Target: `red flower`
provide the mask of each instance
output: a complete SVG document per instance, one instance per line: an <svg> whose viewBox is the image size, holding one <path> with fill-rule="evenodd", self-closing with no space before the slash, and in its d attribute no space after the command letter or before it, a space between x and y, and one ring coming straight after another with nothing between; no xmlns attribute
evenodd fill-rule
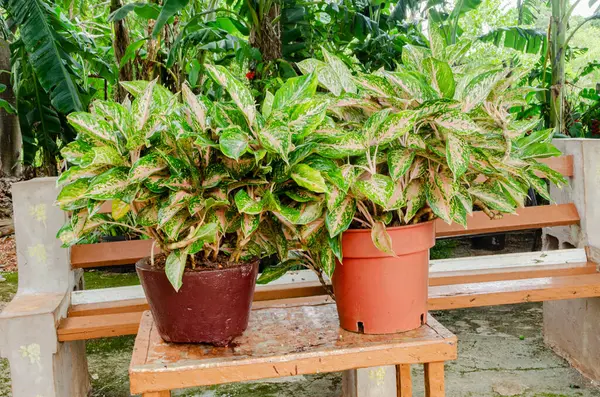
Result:
<svg viewBox="0 0 600 397"><path fill-rule="evenodd" d="M246 78L249 80L253 80L255 78L256 74L254 71L248 71L250 72L246 73Z"/></svg>

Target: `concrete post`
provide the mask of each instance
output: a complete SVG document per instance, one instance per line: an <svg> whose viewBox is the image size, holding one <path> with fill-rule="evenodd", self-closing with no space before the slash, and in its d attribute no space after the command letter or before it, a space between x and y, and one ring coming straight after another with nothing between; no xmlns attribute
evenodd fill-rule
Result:
<svg viewBox="0 0 600 397"><path fill-rule="evenodd" d="M85 344L81 342L58 343L56 324L66 316L70 301L70 293L78 283L80 274L71 270L69 250L61 248L61 242L54 236L67 219L66 214L53 204L58 192L55 178L41 178L13 185L14 220L19 274L19 283L17 295L0 315L0 355L10 361L13 397L86 397L90 386L85 355Z"/></svg>
<svg viewBox="0 0 600 397"><path fill-rule="evenodd" d="M543 232L543 246L545 250L586 247L589 260L600 263L600 140L588 139L558 139L553 142L564 154L571 154L574 158L574 175L570 180L570 186L561 190L555 187L550 188L551 197L558 203L574 202L581 219L580 226L546 228ZM586 298L569 300L544 302L544 340L558 354L566 359L586 376L595 380L600 380L600 298Z"/></svg>

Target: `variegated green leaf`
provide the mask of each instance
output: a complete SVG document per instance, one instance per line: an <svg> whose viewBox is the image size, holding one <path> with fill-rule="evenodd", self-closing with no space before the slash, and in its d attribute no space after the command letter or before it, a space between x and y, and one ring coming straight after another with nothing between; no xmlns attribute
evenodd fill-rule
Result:
<svg viewBox="0 0 600 397"><path fill-rule="evenodd" d="M299 233L300 241L306 246L313 246L318 238L321 234L321 232L325 226L325 221L321 218L312 222L301 227Z"/></svg>
<svg viewBox="0 0 600 397"><path fill-rule="evenodd" d="M376 145L381 146L396 141L413 129L414 123L414 112L409 110L395 112L386 116L372 131L366 130L370 138L368 143L372 146Z"/></svg>
<svg viewBox="0 0 600 397"><path fill-rule="evenodd" d="M443 59L444 55L444 50L446 46L445 40L440 30L440 27L435 23L430 24L432 25L428 25L428 32L430 44L431 52L434 58Z"/></svg>
<svg viewBox="0 0 600 397"><path fill-rule="evenodd" d="M502 70L489 70L478 75L472 79L465 87L462 93L463 104L462 109L465 112L469 112L483 102L487 98L494 87L499 81L505 77L505 72Z"/></svg>
<svg viewBox="0 0 600 397"><path fill-rule="evenodd" d="M89 178L94 177L107 170L106 168L101 166L99 167L92 167L82 168L78 166L74 166L61 173L57 180L57 186L61 186L65 184L70 183L82 178Z"/></svg>
<svg viewBox="0 0 600 397"><path fill-rule="evenodd" d="M138 224L145 227L150 227L158 225L158 215L159 209L157 203L150 204L152 205L147 205L140 210L137 215L136 220Z"/></svg>
<svg viewBox="0 0 600 397"><path fill-rule="evenodd" d="M404 66L416 71L422 72L422 65L423 59L431 56L431 52L429 48L407 44L402 47L402 63Z"/></svg>
<svg viewBox="0 0 600 397"><path fill-rule="evenodd" d="M342 239L342 235L341 234L336 237L332 238L328 237L329 247L336 258L340 263L343 263L343 255L341 239Z"/></svg>
<svg viewBox="0 0 600 397"><path fill-rule="evenodd" d="M91 145L80 139L79 139L70 143L66 146L62 148L60 152L62 156L67 162L78 165L81 160L88 152L92 147Z"/></svg>
<svg viewBox="0 0 600 397"><path fill-rule="evenodd" d="M346 197L339 205L333 208L329 208L326 213L325 222L329 235L333 238L348 229L353 219L356 212L356 202L354 198L350 197Z"/></svg>
<svg viewBox="0 0 600 397"><path fill-rule="evenodd" d="M337 57L328 52L323 46L322 48L322 52L325 60L332 70L336 75L339 81L345 92L352 94L354 94L358 91L356 85L353 80L351 71L346 65L346 64Z"/></svg>
<svg viewBox="0 0 600 397"><path fill-rule="evenodd" d="M453 197L450 202L450 215L453 221L453 222L457 223L461 225L465 228L467 227L467 211L463 204L458 197Z"/></svg>
<svg viewBox="0 0 600 397"><path fill-rule="evenodd" d="M141 94L132 103L132 111L134 115L135 119L135 123L136 131L141 131L145 127L147 122L150 117L153 103L153 92L157 82L157 78L149 83Z"/></svg>
<svg viewBox="0 0 600 397"><path fill-rule="evenodd" d="M325 118L329 101L322 98L313 98L298 104L293 107L289 118L289 126L293 133L295 139L302 139L312 133L316 128L322 124Z"/></svg>
<svg viewBox="0 0 600 397"><path fill-rule="evenodd" d="M332 278L334 273L336 264L336 260L333 252L328 245L324 245L320 250L319 255L319 264L322 271L330 278Z"/></svg>
<svg viewBox="0 0 600 397"><path fill-rule="evenodd" d="M398 149L389 150L387 158L389 172L391 177L395 181L404 176L409 169L412 164L415 157L415 151L407 148L398 148Z"/></svg>
<svg viewBox="0 0 600 397"><path fill-rule="evenodd" d="M251 215L256 215L260 214L263 210L263 205L261 201L254 200L245 190L241 189L235 195L235 202L239 212Z"/></svg>
<svg viewBox="0 0 600 397"><path fill-rule="evenodd" d="M480 127L465 113L458 110L449 110L436 117L435 123L444 130L463 136L468 137L480 132Z"/></svg>
<svg viewBox="0 0 600 397"><path fill-rule="evenodd" d="M168 279L171 284L176 291L179 291L182 285L183 274L186 266L188 254L186 250L173 250L168 256L166 260L165 267L165 272Z"/></svg>
<svg viewBox="0 0 600 397"><path fill-rule="evenodd" d="M224 66L218 65L205 65L205 66L212 78L225 88L234 102L243 113L247 120L249 125L253 125L256 117L256 110L254 98L248 88L240 81L233 76Z"/></svg>
<svg viewBox="0 0 600 397"><path fill-rule="evenodd" d="M303 262L297 259L288 259L280 263L275 266L268 267L264 269L260 275L257 280L257 284L267 284L278 279L284 275L292 268L298 266L302 266Z"/></svg>
<svg viewBox="0 0 600 397"><path fill-rule="evenodd" d="M516 204L511 197L501 191L495 186L488 184L482 184L480 185L473 186L467 190L471 195L475 197L491 209L507 213L514 213Z"/></svg>
<svg viewBox="0 0 600 397"><path fill-rule="evenodd" d="M366 178L357 180L354 186L357 190L371 201L385 208L389 202L394 191L395 185L391 178L389 176L378 174L373 174Z"/></svg>
<svg viewBox="0 0 600 397"><path fill-rule="evenodd" d="M319 171L313 168L306 164L299 164L293 167L291 174L292 179L300 186L305 188L313 192L319 193L323 193L328 191L327 186L323 177Z"/></svg>
<svg viewBox="0 0 600 397"><path fill-rule="evenodd" d="M383 77L370 74L360 74L354 77L355 84L367 93L374 96L379 97L392 97L396 95L394 88L387 79Z"/></svg>
<svg viewBox="0 0 600 397"><path fill-rule="evenodd" d="M470 153L469 146L460 138L452 133L447 133L446 150L446 157L448 165L454 176L454 180L458 180L467 170L469 166Z"/></svg>
<svg viewBox="0 0 600 397"><path fill-rule="evenodd" d="M379 250L392 256L396 256L393 247L392 239L387 232L385 224L382 222L375 222L371 230L371 236L373 243Z"/></svg>
<svg viewBox="0 0 600 397"><path fill-rule="evenodd" d="M423 60L423 65L424 73L430 77L433 88L444 98L453 98L454 96L456 85L451 67L447 63L434 58L427 58Z"/></svg>
<svg viewBox="0 0 600 397"><path fill-rule="evenodd" d="M125 167L115 167L93 178L86 193L86 198L97 200L105 200L118 199L122 198L125 190L129 185L131 183L128 178L128 173L129 169Z"/></svg>
<svg viewBox="0 0 600 397"><path fill-rule="evenodd" d="M275 93L272 107L274 111L283 109L311 98L314 96L317 88L318 82L316 75L311 73L311 74L288 79Z"/></svg>
<svg viewBox="0 0 600 397"><path fill-rule="evenodd" d="M294 208L282 205L277 212L276 215L283 217L288 223L295 225L306 225L320 218L323 212L324 203L321 201L311 201L313 202L302 203L298 208Z"/></svg>
<svg viewBox="0 0 600 397"><path fill-rule="evenodd" d="M190 109L191 110L195 120L203 131L206 127L206 117L207 110L205 106L196 96L191 90L186 83L182 85L182 91L183 99Z"/></svg>
<svg viewBox="0 0 600 397"><path fill-rule="evenodd" d="M158 222L157 226L162 229L166 224L174 218L177 213L181 211L184 207L183 203L176 205L169 205L167 201L161 204L157 216Z"/></svg>
<svg viewBox="0 0 600 397"><path fill-rule="evenodd" d="M364 154L366 141L366 138L364 134L353 132L348 132L340 137L332 140L326 144L322 144L320 148L319 153L321 156L333 159L344 159L350 156L354 156Z"/></svg>
<svg viewBox="0 0 600 397"><path fill-rule="evenodd" d="M245 153L248 147L249 136L243 132L241 128L237 126L231 126L222 132L219 138L219 145L222 153L228 157L237 160Z"/></svg>
<svg viewBox="0 0 600 397"><path fill-rule="evenodd" d="M321 172L321 174L325 179L333 184L344 192L348 191L350 185L348 181L342 173L338 164L330 159L315 154L308 157L302 162Z"/></svg>
<svg viewBox="0 0 600 397"><path fill-rule="evenodd" d="M526 178L529 183L538 194L542 197L550 202L554 202L550 195L548 189L547 182L530 172L525 172Z"/></svg>
<svg viewBox="0 0 600 397"><path fill-rule="evenodd" d="M220 184L224 180L230 177L228 170L221 164L211 164L207 167L204 180L202 182L202 186L208 189L216 186Z"/></svg>
<svg viewBox="0 0 600 397"><path fill-rule="evenodd" d="M442 191L438 185L432 181L431 181L425 185L425 190L427 203L435 215L443 220L449 224L453 221L450 215L450 199L452 198L447 198L442 192Z"/></svg>
<svg viewBox="0 0 600 397"><path fill-rule="evenodd" d="M56 202L62 210L72 210L86 207L85 195L90 185L90 178L81 178L70 184L63 187L58 196Z"/></svg>
<svg viewBox="0 0 600 397"><path fill-rule="evenodd" d="M242 235L246 238L250 237L258 228L260 223L260 216L256 215L243 214L241 222L241 229Z"/></svg>
<svg viewBox="0 0 600 397"><path fill-rule="evenodd" d="M404 183L402 181L393 182L395 183L394 190L388 202L383 208L387 211L398 210L406 206L405 187Z"/></svg>
<svg viewBox="0 0 600 397"><path fill-rule="evenodd" d="M129 172L129 177L132 182L141 182L147 179L151 175L160 171L167 169L168 165L166 161L158 154L153 152L146 155L142 157L134 163Z"/></svg>
<svg viewBox="0 0 600 397"><path fill-rule="evenodd" d="M100 116L95 114L84 112L75 112L68 115L67 118L69 122L75 129L79 133L93 141L99 142L112 145L116 144L118 140L115 131L109 123Z"/></svg>
<svg viewBox="0 0 600 397"><path fill-rule="evenodd" d="M317 74L318 81L320 86L326 89L336 96L339 96L342 92L344 88L338 76L332 68L332 67L324 62L314 59L306 59L296 63L296 64L302 73L306 75L313 73Z"/></svg>
<svg viewBox="0 0 600 397"><path fill-rule="evenodd" d="M299 188L294 189L286 189L284 194L293 200L297 202L307 202L319 200L319 196L307 190Z"/></svg>
<svg viewBox="0 0 600 397"><path fill-rule="evenodd" d="M261 129L258 132L259 139L264 149L271 153L278 154L286 162L288 161L288 157L292 147L292 132L287 124L280 122L276 122L271 125Z"/></svg>
<svg viewBox="0 0 600 397"><path fill-rule="evenodd" d="M189 215L187 211L179 211L160 228L164 233L168 242L174 242L178 240L180 236L181 231L186 227Z"/></svg>
<svg viewBox="0 0 600 397"><path fill-rule="evenodd" d="M89 167L110 166L122 166L127 165L124 157L114 148L110 146L102 146L100 147L93 147L82 157L79 163L80 167L85 168Z"/></svg>
<svg viewBox="0 0 600 397"><path fill-rule="evenodd" d="M416 101L421 103L435 99L439 96L438 95L431 85L427 81L424 75L418 72L412 71L398 70L394 72L390 72L384 71L382 74L391 85L401 92L401 97L406 100L411 101Z"/></svg>
<svg viewBox="0 0 600 397"><path fill-rule="evenodd" d="M113 219L115 220L119 220L126 216L129 212L131 208L129 203L124 202L118 199L114 199L113 201L112 199L111 210L111 214Z"/></svg>

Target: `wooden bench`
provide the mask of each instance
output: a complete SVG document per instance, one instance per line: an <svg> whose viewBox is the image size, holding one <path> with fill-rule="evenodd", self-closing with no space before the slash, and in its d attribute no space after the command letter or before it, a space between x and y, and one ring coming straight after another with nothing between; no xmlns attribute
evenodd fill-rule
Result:
<svg viewBox="0 0 600 397"><path fill-rule="evenodd" d="M456 337L429 315L426 325L410 332L388 335L361 335L340 329L335 304L312 304L298 306L257 308L253 310L248 328L233 347L216 348L204 345L170 344L163 341L157 332L150 311L143 312L129 371L132 394L141 394L145 397L169 397L171 390L192 387L297 375L344 371L347 382L356 383L356 374L352 370L366 366L394 366L399 385L393 389L393 396L412 397L411 364L424 364L426 397L444 397L444 362L456 359L457 353ZM383 395L377 393L385 390L385 372L380 371L377 375L380 381L369 385L369 395ZM352 391L344 395L354 395Z"/></svg>
<svg viewBox="0 0 600 397"><path fill-rule="evenodd" d="M144 311L149 309L140 286L80 291L82 268L131 264L150 253L152 242L147 240L102 243L76 246L69 250L62 249L54 236L57 229L64 223L66 215L52 204L57 192L54 178L44 178L16 184L13 190L15 213L19 268L19 290L15 298L0 316L0 354L11 361L14 397L34 394L29 379L18 374L39 373L39 394L46 396L83 396L89 387L83 341L94 338L136 334ZM589 260L588 251L583 247L553 251L431 261L429 308L435 310L600 296L600 277L595 264ZM477 212L469 218L467 229L437 221L437 238L443 238L553 227L578 227L580 219L577 207L572 202L563 204L521 208L516 215L508 215L499 220L489 220L485 214ZM257 287L254 308L322 303L328 300L313 274L307 270L291 273L271 284ZM548 165L570 178L574 177L573 156L563 156L548 160ZM38 347L41 366L33 368L29 360L24 359L23 351L33 350L36 358Z"/></svg>

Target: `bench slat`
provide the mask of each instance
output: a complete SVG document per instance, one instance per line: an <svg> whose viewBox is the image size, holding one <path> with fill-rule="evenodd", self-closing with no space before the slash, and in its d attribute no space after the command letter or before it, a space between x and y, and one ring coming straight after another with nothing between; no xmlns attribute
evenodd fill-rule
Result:
<svg viewBox="0 0 600 397"><path fill-rule="evenodd" d="M452 237L532 229L547 227L574 225L579 223L580 218L574 203L521 208L517 211L517 215L505 215L502 219L490 220L482 211L474 212L472 217L468 217L468 229L456 224L449 225L440 220L436 220L436 237ZM152 244L152 240L135 240L129 241L78 245L71 247L71 264L73 268L86 268L93 267L132 264L149 255ZM155 253L159 252L155 246Z"/></svg>
<svg viewBox="0 0 600 397"><path fill-rule="evenodd" d="M563 156L554 157L543 159L539 159L540 162L545 164L554 170L560 173L566 177L571 177L574 175L573 168L574 170L573 163L573 155L561 155Z"/></svg>
<svg viewBox="0 0 600 397"><path fill-rule="evenodd" d="M430 286L429 293L429 310L440 310L542 301L570 299L600 296L600 273L579 275L535 278L530 279L484 282L437 286ZM58 332L60 341L75 340L82 340L106 336L136 334L141 312L131 313L95 315L82 317L69 317L61 322ZM285 299L258 301L253 304L254 309L269 307L302 305L308 302L314 303L327 301L329 297L322 295L317 296L301 297Z"/></svg>

